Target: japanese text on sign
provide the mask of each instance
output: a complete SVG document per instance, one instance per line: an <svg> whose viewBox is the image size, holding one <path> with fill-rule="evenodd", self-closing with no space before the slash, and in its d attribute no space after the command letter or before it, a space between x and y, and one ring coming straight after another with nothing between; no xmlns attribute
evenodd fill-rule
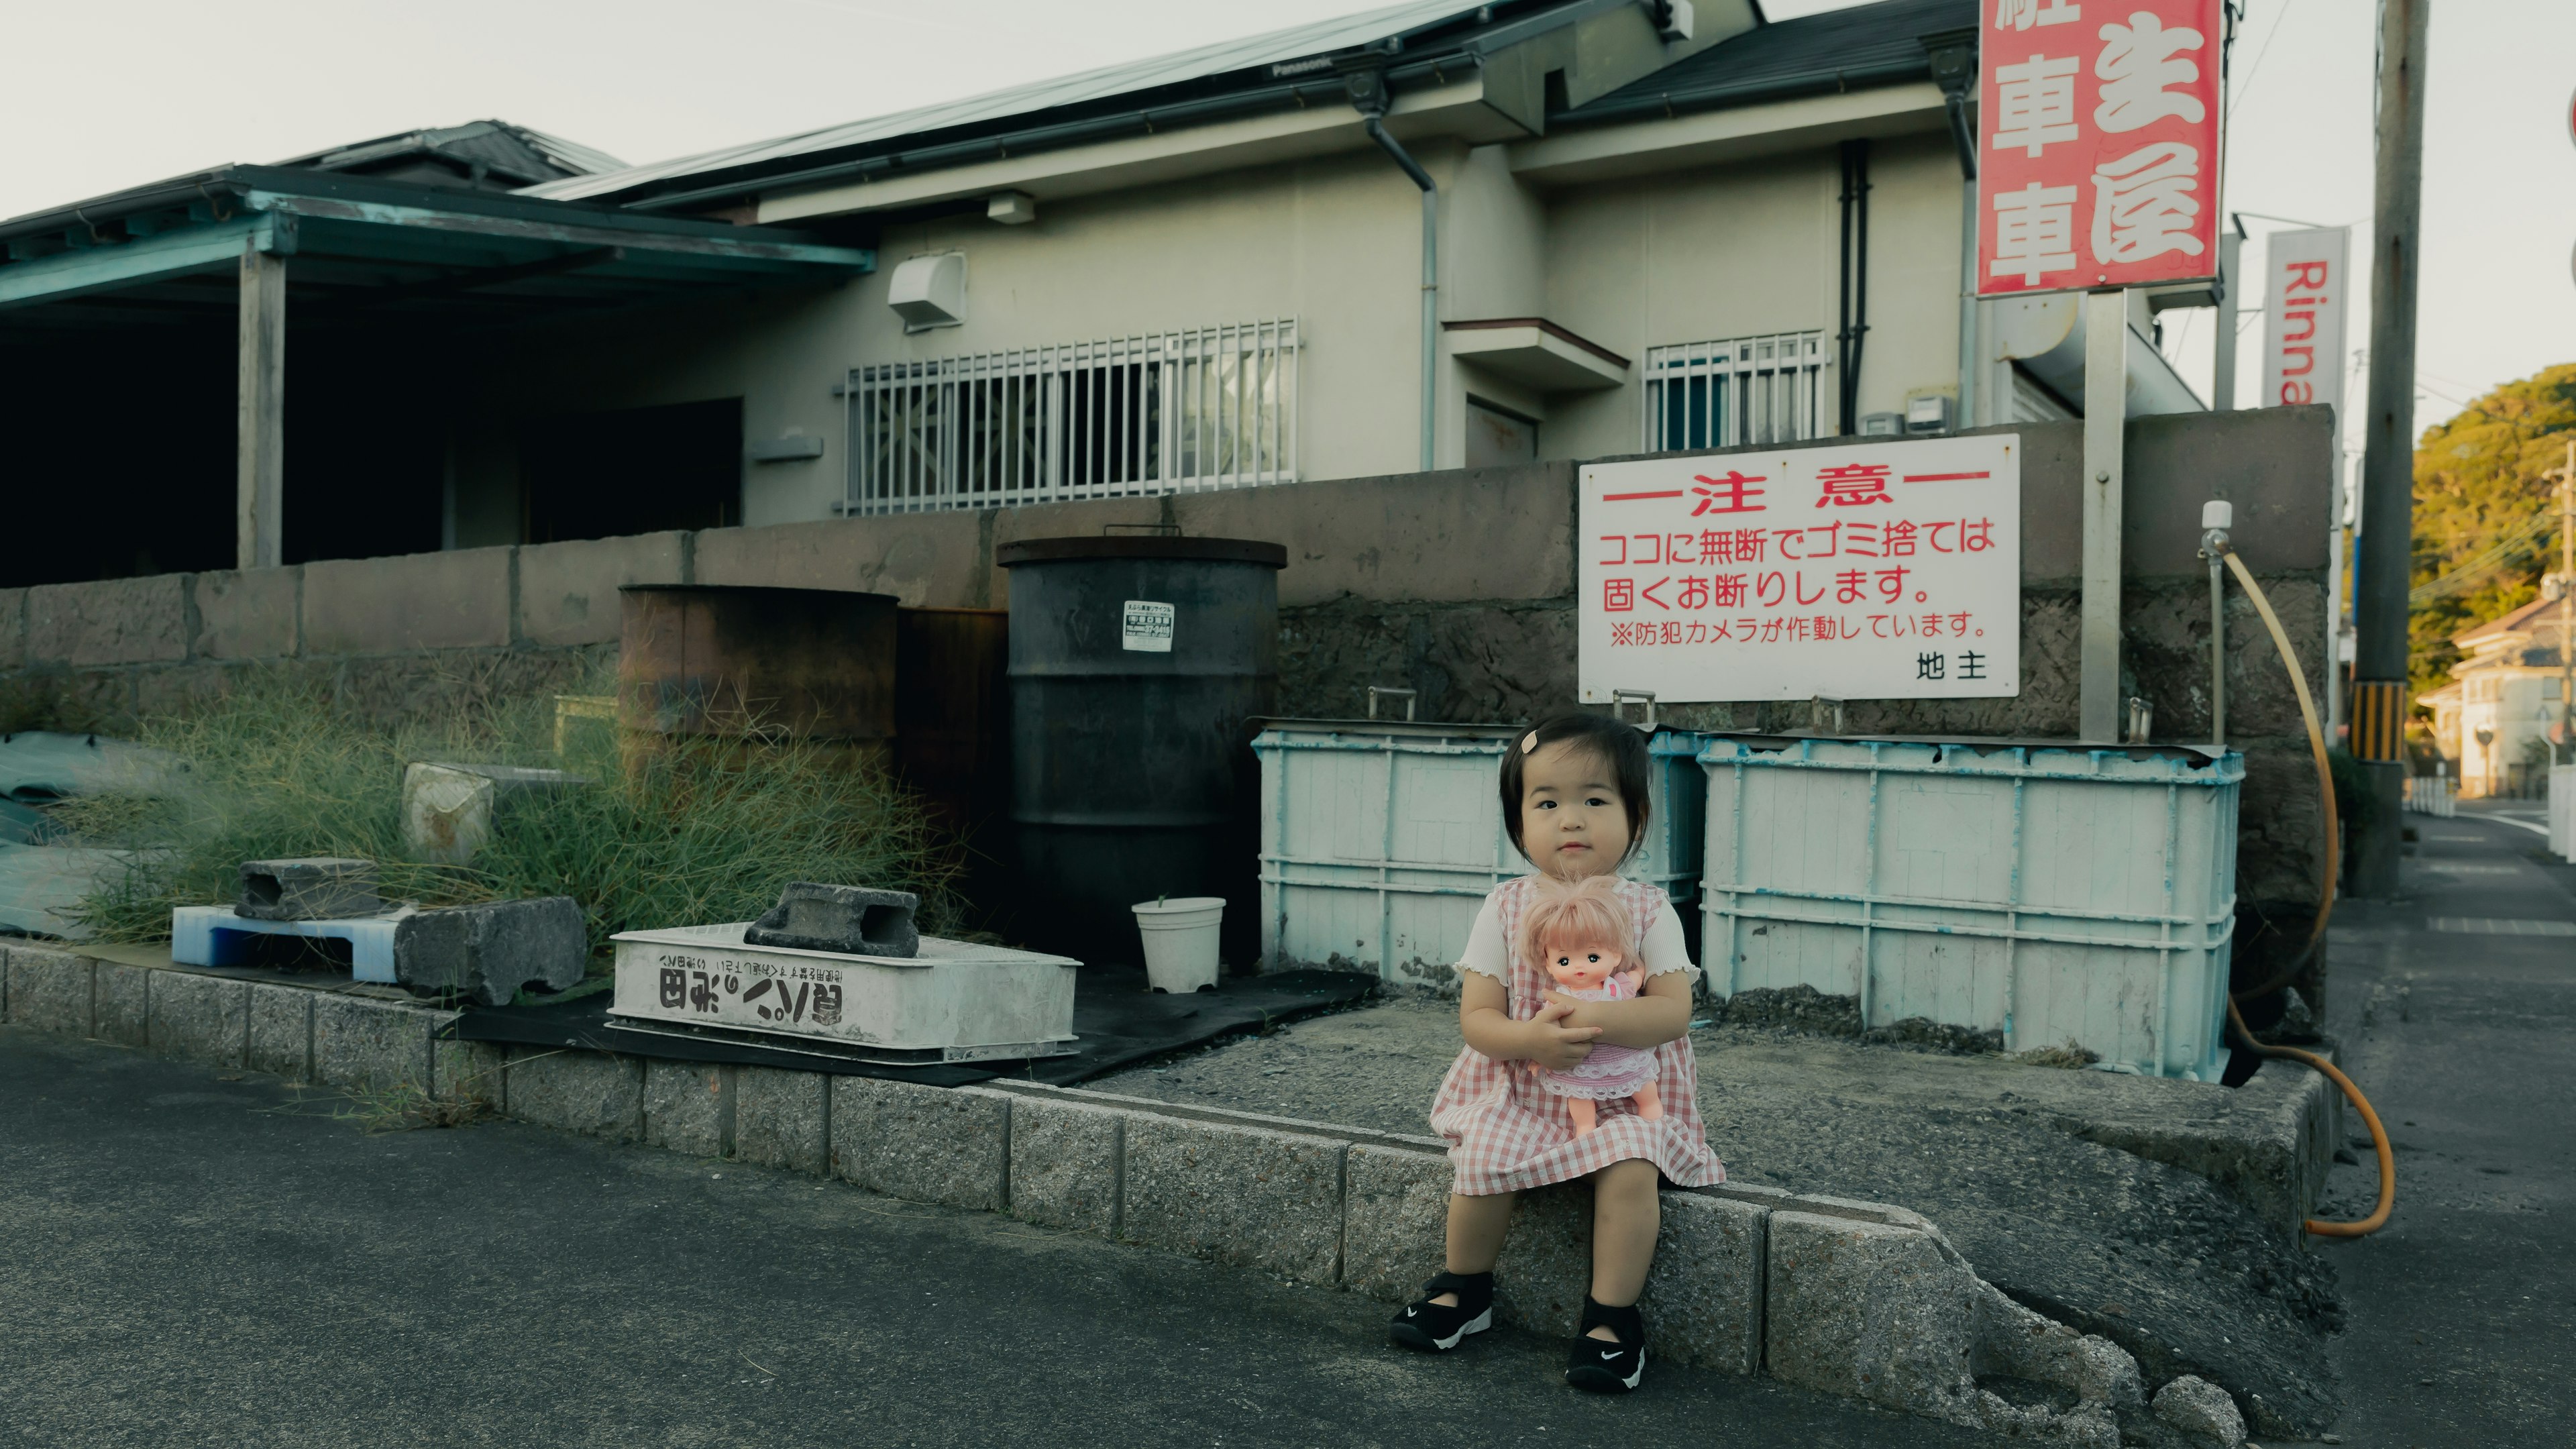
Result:
<svg viewBox="0 0 2576 1449"><path fill-rule="evenodd" d="M2225 26L2220 0L1984 0L1989 18L1980 40L1980 102L1985 134L1980 145L1979 288L1984 295L2150 284L2206 278L2216 273L2220 139L2219 61Z"/></svg>
<svg viewBox="0 0 2576 1449"><path fill-rule="evenodd" d="M1578 676L1583 700L1606 703L1614 690L1646 690L1668 703L1782 699L2012 696L2019 691L2019 437L2000 435L1816 448L1769 455L1738 453L1589 466L1582 470Z"/></svg>

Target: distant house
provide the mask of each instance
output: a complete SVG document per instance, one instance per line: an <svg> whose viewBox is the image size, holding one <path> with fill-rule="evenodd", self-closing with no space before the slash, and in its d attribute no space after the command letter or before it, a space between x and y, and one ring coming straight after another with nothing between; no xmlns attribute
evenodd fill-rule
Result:
<svg viewBox="0 0 2576 1449"><path fill-rule="evenodd" d="M237 414L279 430L242 436L241 564L1213 488L2074 417L2088 345L2074 294L1976 303L1961 235L1975 215L1977 0L1895 0L1771 23L1754 0L1413 0L1368 13L668 162L618 169L519 129L325 153L337 197L306 196L243 167L1 224L0 339L39 324L101 353L85 377L114 401L61 403L76 461L131 416L140 379L127 332L195 309L205 356L186 362L188 416L114 505L124 518L176 518L149 556L163 570L233 565L233 500L205 449L234 415L233 378L265 380ZM263 207L300 225L261 244L294 296L258 312L290 358L279 373L231 364L232 255L170 240L238 226ZM2130 294L2128 411L2141 416L2203 407L2154 348L2157 309L2209 303L2205 285ZM500 198L460 190L511 173L510 145L564 171ZM164 245L191 274L101 269L92 238L125 259ZM111 504L66 496L64 523Z"/></svg>
<svg viewBox="0 0 2576 1449"><path fill-rule="evenodd" d="M2538 792L2546 778L2549 742L2557 738L2561 720L2565 637L2558 575L2550 575L2540 599L2453 637L2466 656L2452 667L2453 681L2418 698L2435 712L2434 739L2444 757L2454 763L2462 796L2525 796Z"/></svg>

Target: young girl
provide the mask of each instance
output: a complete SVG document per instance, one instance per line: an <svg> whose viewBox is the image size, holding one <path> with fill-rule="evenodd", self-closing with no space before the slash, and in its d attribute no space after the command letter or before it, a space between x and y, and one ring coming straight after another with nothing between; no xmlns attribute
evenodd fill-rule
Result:
<svg viewBox="0 0 2576 1449"><path fill-rule="evenodd" d="M1492 1276L1517 1192L1584 1176L1594 1183L1593 1273L1566 1377L1577 1388L1614 1393L1634 1388L1644 1373L1644 1334L1635 1304L1648 1273L1659 1224L1658 1178L1689 1188L1723 1181L1697 1112L1695 1069L1687 1034L1696 968L1688 959L1679 919L1659 889L1618 880L1637 934L1631 958L1643 964L1645 985L1632 1001L1578 1001L1556 990L1539 963L1515 948L1536 878L1523 876L1489 894L1460 963L1463 1049L1444 1079L1430 1117L1450 1146L1455 1178L1447 1222L1446 1267L1392 1323L1391 1338L1409 1348L1442 1351L1491 1326ZM1607 716L1577 713L1552 718L1515 741L1502 763L1500 796L1507 830L1536 870L1569 882L1615 873L1633 851L1648 821L1648 753L1638 730ZM1530 1068L1569 1073L1584 1064L1595 1040L1654 1053L1660 1117L1643 1117L1629 1100L1600 1102L1596 1130L1578 1135L1565 1105Z"/></svg>

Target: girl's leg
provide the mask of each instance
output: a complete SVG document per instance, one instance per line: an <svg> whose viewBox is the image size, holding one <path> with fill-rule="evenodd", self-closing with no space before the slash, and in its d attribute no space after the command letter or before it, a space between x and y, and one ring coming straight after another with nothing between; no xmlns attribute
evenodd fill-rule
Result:
<svg viewBox="0 0 2576 1449"><path fill-rule="evenodd" d="M1626 1158L1593 1174L1596 1193L1591 1298L1606 1307L1632 1306L1641 1293L1655 1247L1659 1227L1658 1170L1653 1161ZM1614 1342L1617 1336L1607 1327L1595 1326L1588 1336ZM1456 1235L1456 1202L1453 1196L1452 1242Z"/></svg>
<svg viewBox="0 0 2576 1449"><path fill-rule="evenodd" d="M1493 1269L1504 1241L1516 1195L1509 1193L1481 1196L1452 1194L1447 1221L1445 1271L1465 1275L1488 1273ZM1447 1307L1458 1303L1455 1293L1442 1293L1430 1301Z"/></svg>

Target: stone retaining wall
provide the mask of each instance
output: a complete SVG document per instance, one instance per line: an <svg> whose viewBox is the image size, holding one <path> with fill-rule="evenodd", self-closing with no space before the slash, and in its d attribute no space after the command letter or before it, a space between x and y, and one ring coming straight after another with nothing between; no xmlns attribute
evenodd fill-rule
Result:
<svg viewBox="0 0 2576 1449"><path fill-rule="evenodd" d="M542 1127L829 1177L904 1200L999 1213L1400 1303L1440 1266L1450 1169L1436 1140L1008 1081L952 1090L878 1079L461 1042L443 1038L458 1014L412 1002L389 988L347 985L318 989L15 944L0 947L0 1021L358 1093L470 1103ZM1931 1222L1901 1208L1754 1186L1664 1192L1661 1237L1642 1303L1659 1357L1798 1385L2041 1442L2117 1449L2121 1423L2150 1413L2136 1364L2123 1350L2022 1309L1980 1279ZM1500 1317L1543 1333L1573 1334L1590 1267L1588 1203L1578 1186L1529 1194L1498 1270ZM2065 1412L2014 1406L1977 1385L1980 1374L2052 1385L2077 1401Z"/></svg>

